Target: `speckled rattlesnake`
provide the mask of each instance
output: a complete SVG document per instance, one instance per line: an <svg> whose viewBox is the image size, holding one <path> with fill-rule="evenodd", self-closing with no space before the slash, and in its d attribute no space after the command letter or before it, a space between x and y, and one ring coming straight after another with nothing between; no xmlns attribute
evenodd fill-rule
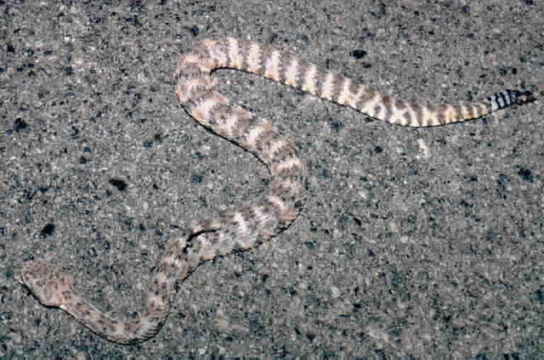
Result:
<svg viewBox="0 0 544 360"><path fill-rule="evenodd" d="M175 70L176 94L190 116L210 130L252 152L268 167L271 175L271 190L261 199L253 204L224 213L214 220L200 222L184 234L169 241L163 257L158 264L150 282L146 303L146 315L136 319L125 321L113 319L79 296L75 290L73 278L52 268L45 260L39 259L27 262L21 272L21 280L45 306L59 307L99 335L111 341L126 344L132 344L144 341L155 335L164 323L170 310L170 303L175 292L175 282L188 276L201 262L228 254L237 249L249 249L281 232L295 219L303 204L306 181L306 167L292 141L280 134L274 125L235 105L215 90L216 80L211 76L214 70L221 68L239 69L278 81L339 104L348 106L370 116L390 123L416 127L441 125L474 119L515 104L523 104L534 100L532 93L513 90L502 91L480 102L435 105L426 102L408 103L369 89L366 85L356 84L349 79L320 69L313 64L261 44L229 38L215 40L203 40L193 51L182 56Z"/></svg>

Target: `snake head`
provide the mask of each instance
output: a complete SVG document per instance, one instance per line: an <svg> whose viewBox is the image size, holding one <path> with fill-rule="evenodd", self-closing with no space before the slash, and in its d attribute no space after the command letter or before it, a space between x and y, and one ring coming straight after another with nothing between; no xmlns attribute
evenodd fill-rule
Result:
<svg viewBox="0 0 544 360"><path fill-rule="evenodd" d="M38 299L44 306L53 307L61 307L66 301L68 297L70 297L74 282L73 278L69 275L60 272L49 266L46 261L42 259L27 262L22 268L20 278L21 283L27 287Z"/></svg>

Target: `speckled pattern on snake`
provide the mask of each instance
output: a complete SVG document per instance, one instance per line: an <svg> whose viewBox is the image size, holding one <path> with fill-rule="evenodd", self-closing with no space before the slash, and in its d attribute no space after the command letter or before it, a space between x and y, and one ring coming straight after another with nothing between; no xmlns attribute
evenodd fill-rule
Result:
<svg viewBox="0 0 544 360"><path fill-rule="evenodd" d="M330 101L353 108L371 117L394 124L416 127L438 126L478 118L515 104L522 104L535 100L530 91L503 90L479 102L460 102L453 104L434 104L424 101L412 103L397 99L354 82L348 78L320 69L314 64L262 44L230 38L201 41L192 51L182 56L175 71L176 93L181 103L191 117L214 133L235 143L251 152L268 167L271 178L270 190L263 197L252 204L228 211L214 219L199 222L182 235L171 239L151 278L146 295L144 316L126 321L113 318L79 296L74 287L74 277L56 270L43 259L30 260L22 268L20 279L44 306L60 307L97 334L111 341L124 344L135 344L153 337L166 321L175 292L175 281L186 278L202 262L239 250L250 249L283 231L295 220L303 205L307 172L306 166L293 142L279 132L273 124L232 103L215 89L217 80L212 77L214 70L224 68L241 70L283 83Z"/></svg>

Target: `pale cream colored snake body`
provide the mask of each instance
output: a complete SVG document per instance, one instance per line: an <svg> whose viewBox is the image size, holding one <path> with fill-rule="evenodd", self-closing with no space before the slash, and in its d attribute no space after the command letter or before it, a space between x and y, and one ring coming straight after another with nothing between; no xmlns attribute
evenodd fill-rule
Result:
<svg viewBox="0 0 544 360"><path fill-rule="evenodd" d="M43 259L27 262L21 272L21 280L44 305L61 308L99 335L111 341L126 344L142 342L155 335L167 319L177 280L187 277L201 262L228 254L237 249L250 249L281 232L295 220L303 204L306 184L306 166L293 142L279 132L273 124L233 104L216 90L216 80L212 76L213 71L221 68L238 69L259 75L289 85L330 101L350 107L374 118L394 124L417 127L436 126L478 118L515 104L523 104L534 100L532 93L506 89L479 102L462 102L451 104L434 104L426 102L409 103L372 90L368 86L357 84L348 78L320 69L314 64L262 44L229 38L214 40L203 40L193 51L182 56L175 73L177 96L191 117L213 132L252 152L269 168L271 179L270 191L253 204L226 212L216 219L203 221L192 227L188 232L170 240L152 276L146 296L145 315L139 318L125 321L112 318L77 294L72 276L56 271Z"/></svg>

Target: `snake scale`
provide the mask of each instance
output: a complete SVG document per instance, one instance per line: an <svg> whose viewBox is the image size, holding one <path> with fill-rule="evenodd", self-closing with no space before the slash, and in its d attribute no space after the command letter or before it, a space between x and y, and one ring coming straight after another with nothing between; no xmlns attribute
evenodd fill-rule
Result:
<svg viewBox="0 0 544 360"><path fill-rule="evenodd" d="M175 70L176 94L184 108L191 117L214 133L235 143L251 152L268 167L271 178L270 191L256 202L221 214L215 219L198 222L183 234L168 241L164 254L155 268L146 295L145 316L125 321L114 319L81 297L74 288L75 283L72 276L58 271L42 259L27 261L21 271L20 280L44 306L60 307L97 334L111 341L124 344L135 344L153 337L166 321L174 294L176 281L187 277L200 263L239 250L250 249L283 231L295 220L303 205L307 172L306 166L293 142L279 132L273 124L232 103L216 90L217 80L211 76L215 70L224 68L241 70L283 83L338 104L348 106L369 116L389 123L415 127L438 126L478 118L515 104L524 104L536 99L530 91L503 90L479 102L460 102L453 104L435 104L427 102L410 103L384 94L343 76L321 69L309 62L282 52L270 46L228 37L223 39L201 41L192 51L182 56Z"/></svg>

